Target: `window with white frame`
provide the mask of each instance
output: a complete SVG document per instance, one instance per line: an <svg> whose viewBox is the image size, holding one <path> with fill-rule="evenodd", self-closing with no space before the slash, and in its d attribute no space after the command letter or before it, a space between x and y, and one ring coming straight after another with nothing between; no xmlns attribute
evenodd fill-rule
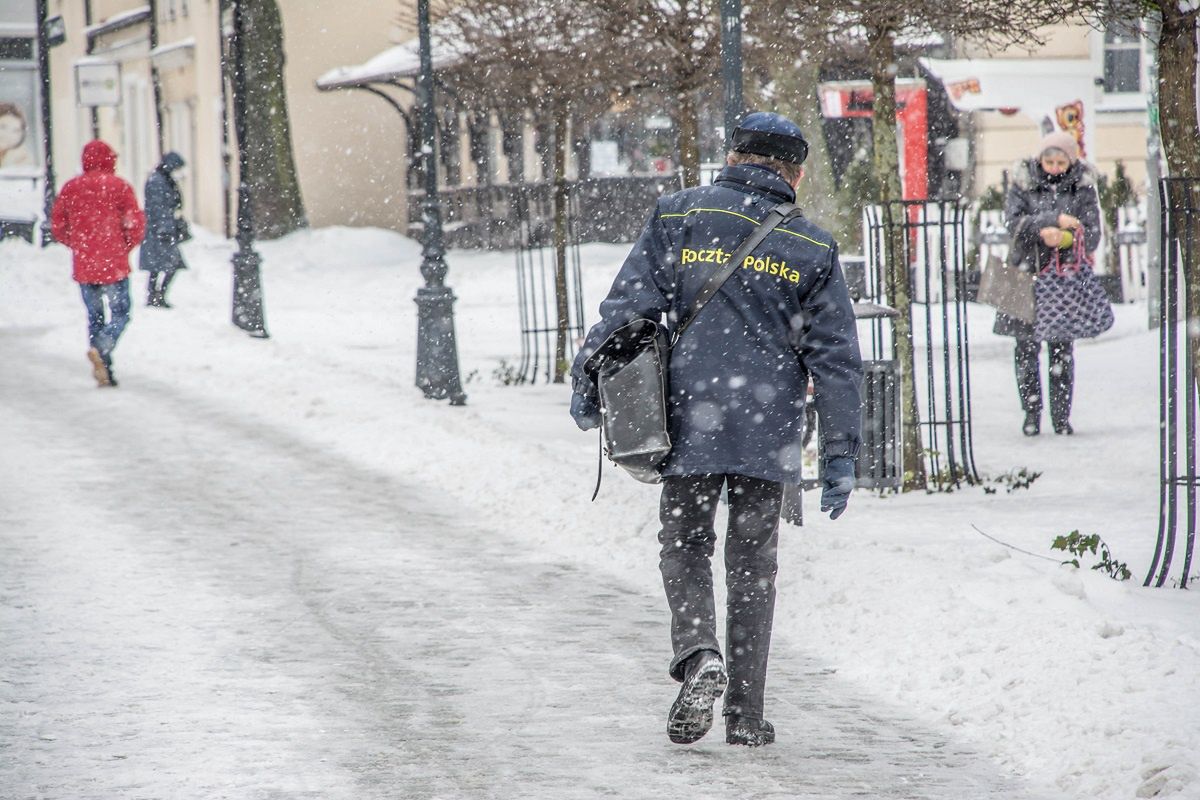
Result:
<svg viewBox="0 0 1200 800"><path fill-rule="evenodd" d="M1117 94L1137 93L1142 91L1142 55L1140 22L1136 20L1112 20L1106 25L1104 33L1103 84L1106 93Z"/></svg>

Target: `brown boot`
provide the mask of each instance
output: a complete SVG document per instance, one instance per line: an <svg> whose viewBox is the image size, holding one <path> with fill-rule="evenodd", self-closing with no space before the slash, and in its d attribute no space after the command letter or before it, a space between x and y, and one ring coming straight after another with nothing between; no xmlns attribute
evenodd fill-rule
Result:
<svg viewBox="0 0 1200 800"><path fill-rule="evenodd" d="M98 349L92 347L87 352L87 357L93 367L93 375L99 387L111 386L112 382L108 367Z"/></svg>

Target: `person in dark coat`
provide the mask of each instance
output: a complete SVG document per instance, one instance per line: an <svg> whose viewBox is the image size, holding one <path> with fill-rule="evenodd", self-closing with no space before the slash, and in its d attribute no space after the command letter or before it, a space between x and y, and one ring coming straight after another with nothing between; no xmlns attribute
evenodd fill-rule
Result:
<svg viewBox="0 0 1200 800"><path fill-rule="evenodd" d="M149 272L147 305L152 307L171 308L166 298L166 292L177 271L186 268L179 245L188 238L187 225L181 214L182 198L172 173L184 166L185 161L177 152L165 153L161 161L148 178L145 185L145 210L147 218L147 235L140 252L139 269Z"/></svg>
<svg viewBox="0 0 1200 800"><path fill-rule="evenodd" d="M129 320L130 304L128 277L130 272L129 253L143 240L146 220L131 186L115 174L117 155L104 141L96 140L85 145L82 154L83 174L70 179L62 188L51 210L51 228L54 239L72 249L73 278L79 284L87 313L89 337L88 357L98 387L117 386L112 367L112 353Z"/></svg>
<svg viewBox="0 0 1200 800"><path fill-rule="evenodd" d="M660 567L672 616L670 677L683 684L668 716L668 736L676 743L695 742L712 727L714 701L725 689L724 713L728 743L755 746L774 742L774 728L763 718L765 679L775 600L776 551L783 485L800 479L807 383L813 379L824 463L821 507L835 519L843 512L854 484L854 462L860 443L860 392L862 368L854 316L832 236L799 215L772 231L701 311L675 347L669 364L671 451L662 468ZM571 414L584 431L601 424L597 388L583 365L615 330L638 317L663 322L672 329L702 287L777 204L794 201L808 147L800 127L779 115L760 111L746 116L734 133L727 164L712 184L661 197L600 307L600 321L592 327L574 363ZM716 542L714 520L722 487L728 487L729 519L725 547L727 589L726 663L718 641L710 561Z"/></svg>
<svg viewBox="0 0 1200 800"><path fill-rule="evenodd" d="M1081 249L1089 262L1101 237L1101 219L1094 168L1081 159L1075 138L1063 131L1043 137L1036 156L1019 162L1013 167L1005 205L1005 224L1012 238L1013 262L1037 274L1056 264L1071 264ZM1015 366L1020 403L1025 414L1022 430L1026 436L1039 435L1043 405L1040 375L1040 353L1042 345L1031 324L997 312L994 333L1015 337ZM1069 419L1073 396L1074 372L1073 339L1066 338L1046 342L1049 354L1049 396L1051 423L1056 434L1073 434ZM1082 236L1083 248L1077 247Z"/></svg>

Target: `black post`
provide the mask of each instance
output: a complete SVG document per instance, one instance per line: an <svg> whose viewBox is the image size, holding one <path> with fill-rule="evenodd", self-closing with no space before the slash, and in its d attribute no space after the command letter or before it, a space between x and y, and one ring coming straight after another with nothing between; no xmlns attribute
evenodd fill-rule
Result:
<svg viewBox="0 0 1200 800"><path fill-rule="evenodd" d="M152 86L158 155L160 159L165 154L162 110L162 88L161 79L158 68L154 64L154 52L159 44L158 17L158 0L149 0L148 4L150 13L148 25L149 32L150 64L151 82Z"/></svg>
<svg viewBox="0 0 1200 800"><path fill-rule="evenodd" d="M245 93L245 58L243 42L243 24L241 0L235 0L233 7L233 26L232 45L234 65L233 85L234 126L237 140L239 169L237 226L236 238L238 249L232 258L234 284L232 319L234 324L256 338L267 338L262 300L261 257L253 250L254 234L253 208L248 177L248 148Z"/></svg>
<svg viewBox="0 0 1200 800"><path fill-rule="evenodd" d="M449 398L451 405L464 405L466 401L460 378L453 319L454 294L444 283L448 269L444 259L444 244L437 185L437 150L433 76L431 58L429 0L417 0L420 69L416 100L419 111L422 171L424 180L424 197L422 201L423 241L421 272L426 285L418 290L415 299L418 309L418 327L416 384L429 399Z"/></svg>
<svg viewBox="0 0 1200 800"><path fill-rule="evenodd" d="M49 55L49 45L47 37L46 24L48 13L48 0L37 0L37 55L40 84L40 109L45 168L44 173L44 215L41 234L41 243L44 248L53 241L51 230L51 213L55 198L55 175L53 161L51 98Z"/></svg>
<svg viewBox="0 0 1200 800"><path fill-rule="evenodd" d="M97 106L90 106L89 113L91 135L93 139L100 139L100 130L98 110ZM84 18L86 26L91 26L94 21L92 11L92 0L84 0ZM93 47L93 40L89 37L84 37L87 43L85 53L91 56Z"/></svg>
<svg viewBox="0 0 1200 800"><path fill-rule="evenodd" d="M742 84L742 33L741 18L742 4L741 0L721 0L721 34L722 72L725 96L724 119L726 149L729 149L733 132L743 113Z"/></svg>

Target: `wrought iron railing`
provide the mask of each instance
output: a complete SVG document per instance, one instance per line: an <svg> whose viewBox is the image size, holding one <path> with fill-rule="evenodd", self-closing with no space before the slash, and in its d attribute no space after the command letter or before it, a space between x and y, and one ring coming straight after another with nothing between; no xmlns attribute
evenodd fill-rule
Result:
<svg viewBox="0 0 1200 800"><path fill-rule="evenodd" d="M1161 216L1160 273L1162 299L1159 309L1160 341L1160 515L1155 552L1143 585L1163 587L1169 578L1175 557L1182 554L1182 568L1176 585L1187 589L1195 543L1197 524L1197 488L1200 482L1197 472L1197 360L1191 340L1200 336L1192 327L1199 311L1196 295L1200 290L1196 283L1200 278L1200 178L1167 178L1160 181Z"/></svg>
<svg viewBox="0 0 1200 800"><path fill-rule="evenodd" d="M528 183L452 188L440 191L447 245L451 247L496 250L549 242L553 229L553 183ZM593 178L568 182L567 189L577 214L573 221L577 242L621 243L635 240L658 196L679 189L677 178L668 176ZM422 232L419 208L423 192L410 192L408 234L420 241Z"/></svg>
<svg viewBox="0 0 1200 800"><path fill-rule="evenodd" d="M929 483L939 488L980 481L974 461L968 329L966 265L966 209L957 199L926 201L900 201L864 208L864 240L866 244L865 297L877 303L895 307L895 276L888 280L888 270L907 269L911 294L911 328L914 333L914 363ZM896 359L896 343L889 318L879 318L870 323L869 349L874 359Z"/></svg>

